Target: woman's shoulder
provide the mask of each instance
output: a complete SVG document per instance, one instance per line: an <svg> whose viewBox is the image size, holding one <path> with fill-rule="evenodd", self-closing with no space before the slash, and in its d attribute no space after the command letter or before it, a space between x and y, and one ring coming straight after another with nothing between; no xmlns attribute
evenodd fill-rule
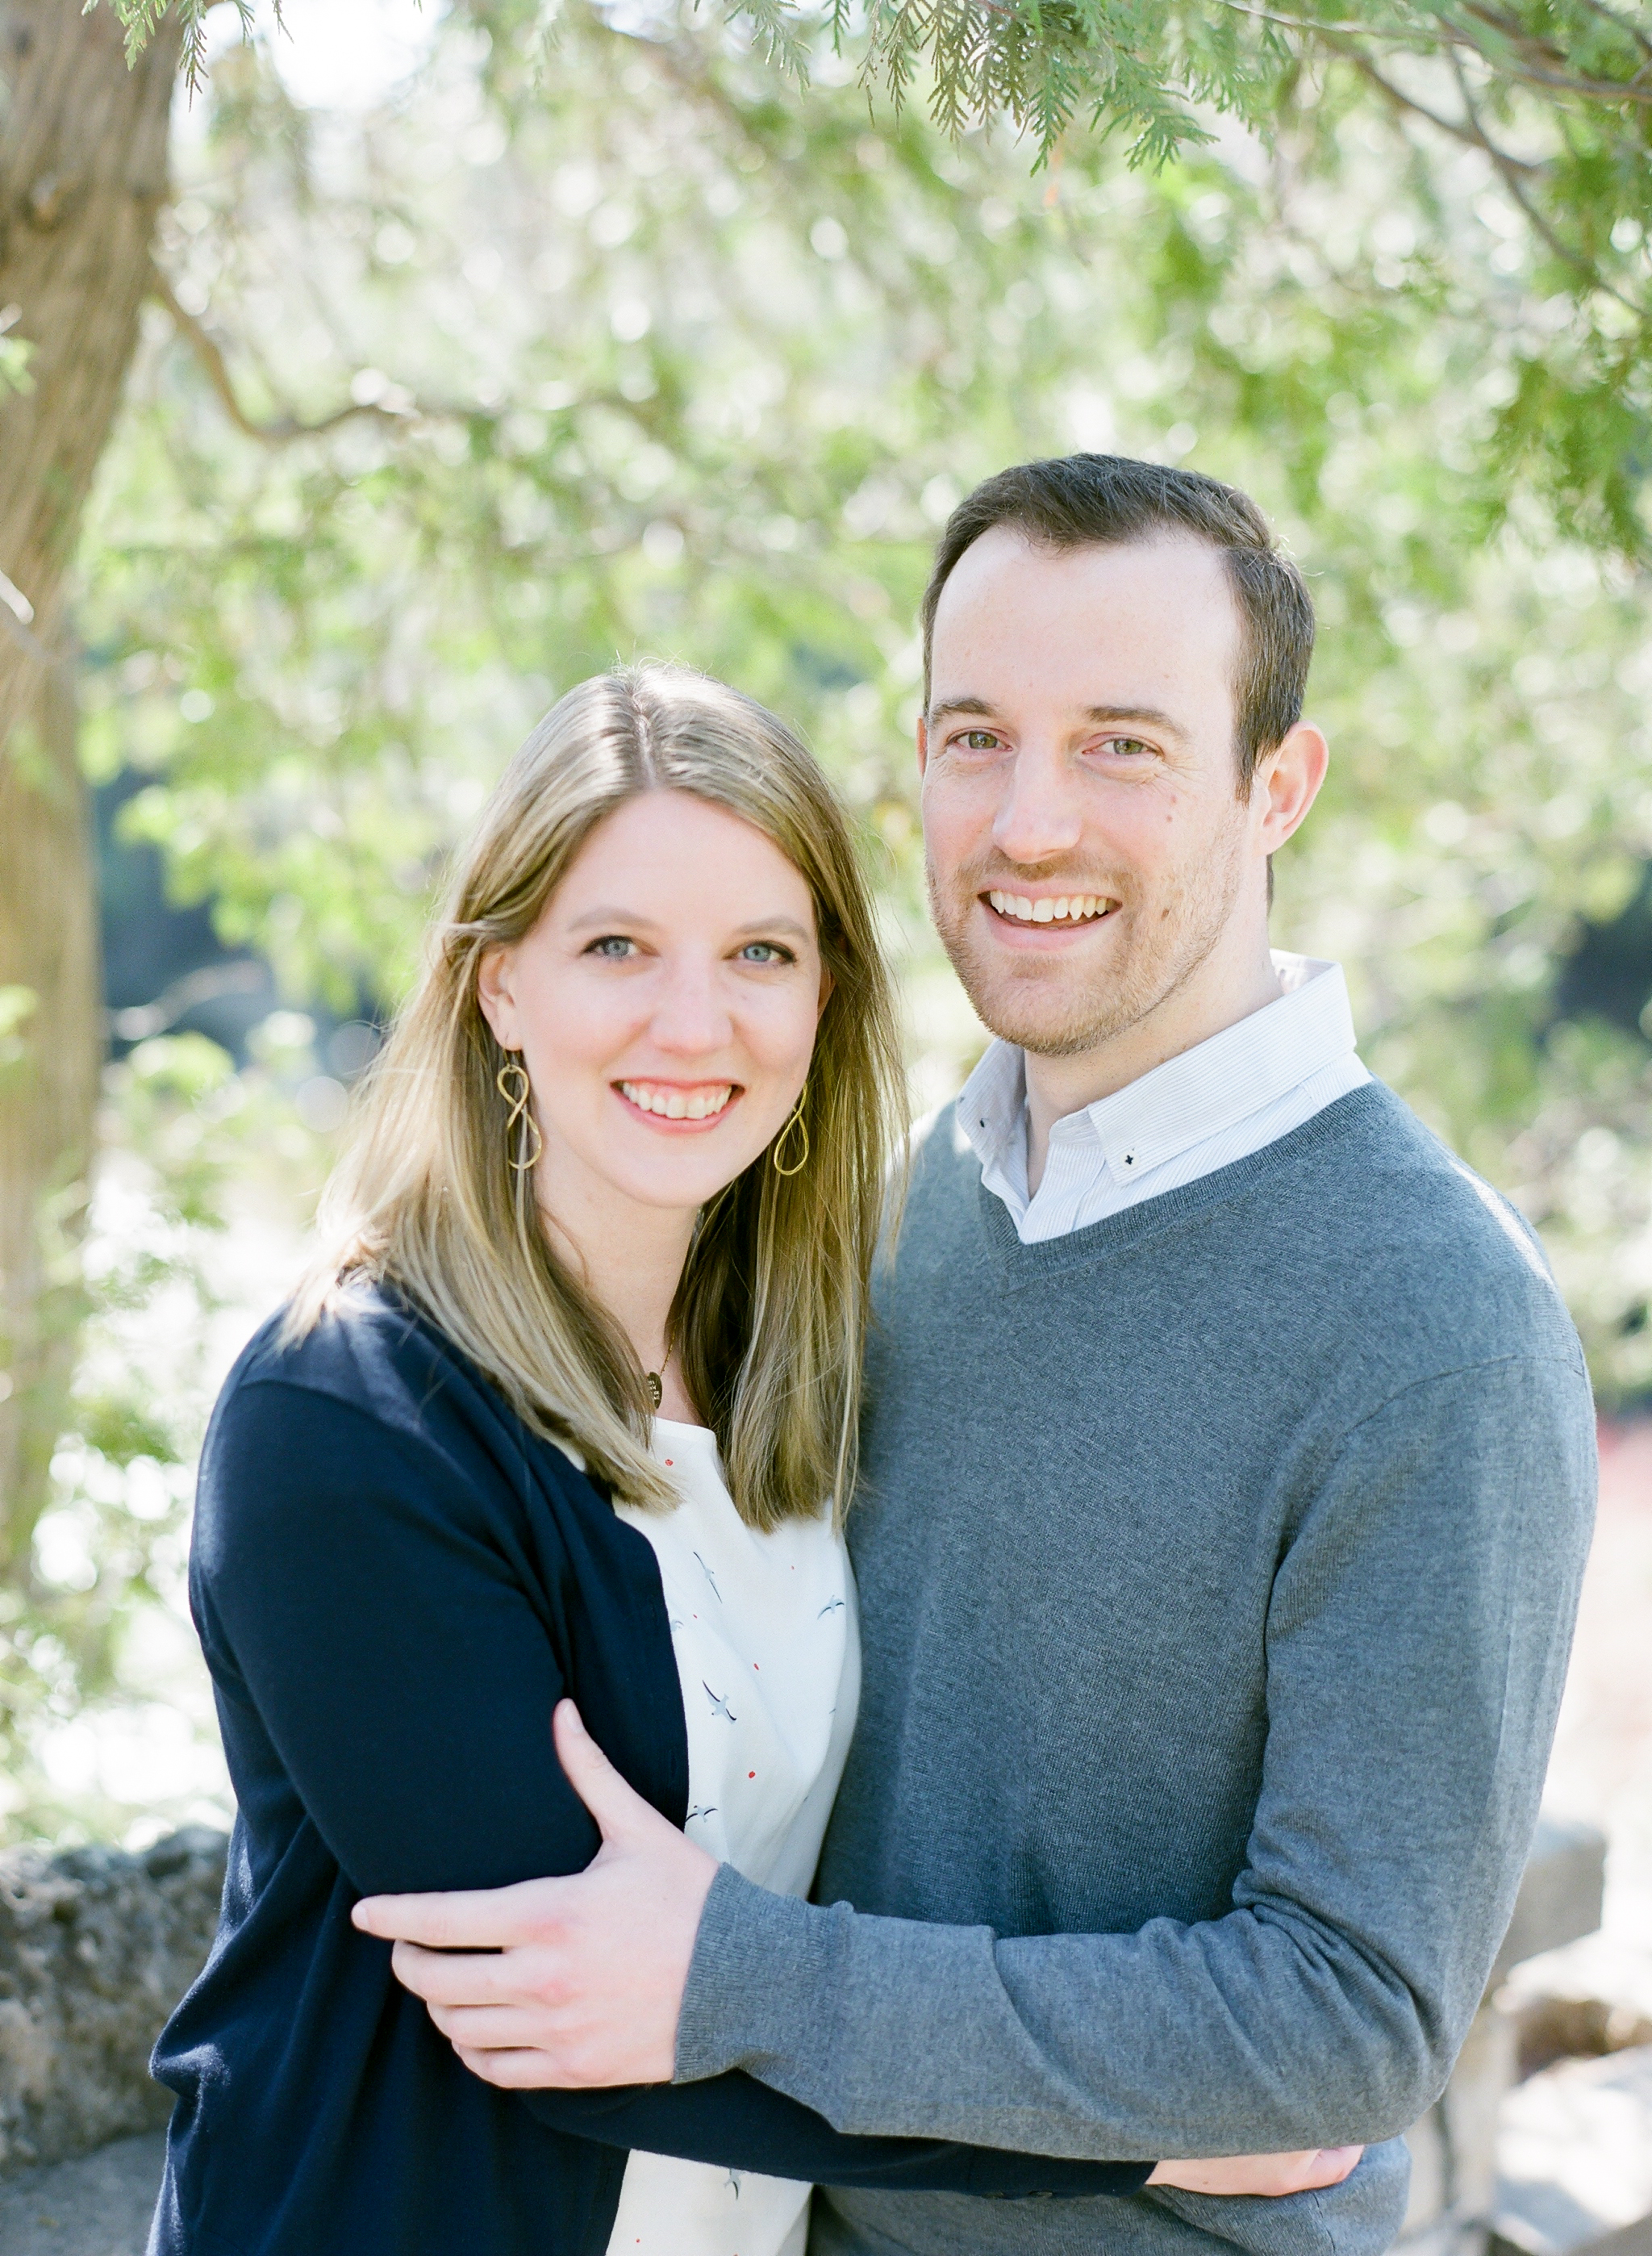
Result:
<svg viewBox="0 0 1652 2256"><path fill-rule="evenodd" d="M397 1424L411 1403L427 1404L451 1382L455 1359L453 1350L393 1287L373 1280L353 1280L334 1294L313 1322L296 1330L285 1304L256 1331L230 1371L219 1399L221 1411L252 1389L272 1385L335 1401Z"/></svg>
<svg viewBox="0 0 1652 2256"><path fill-rule="evenodd" d="M200 1505L209 1517L215 1499L258 1498L268 1511L285 1510L285 1499L337 1495L366 1510L373 1501L420 1496L440 1515L467 1498L467 1516L494 1517L529 1490L564 1491L584 1479L559 1451L531 1432L503 1397L434 1324L390 1285L355 1281L335 1294L313 1325L295 1332L284 1308L262 1325L238 1357L219 1396L203 1450Z"/></svg>
<svg viewBox="0 0 1652 2256"><path fill-rule="evenodd" d="M314 1435L366 1440L373 1428L380 1443L400 1443L404 1453L472 1456L479 1448L488 1457L519 1465L524 1455L550 1456L550 1473L566 1463L534 1436L505 1398L432 1320L390 1282L352 1280L334 1293L313 1323L296 1330L285 1307L259 1328L237 1359L219 1396L210 1440L220 1442L240 1426L267 1429L277 1401L284 1431L302 1425Z"/></svg>

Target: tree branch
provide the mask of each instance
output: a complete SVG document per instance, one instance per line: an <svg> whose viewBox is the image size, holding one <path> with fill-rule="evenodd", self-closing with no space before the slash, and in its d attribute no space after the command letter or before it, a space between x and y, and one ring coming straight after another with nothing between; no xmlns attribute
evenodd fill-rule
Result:
<svg viewBox="0 0 1652 2256"><path fill-rule="evenodd" d="M18 615L6 597L4 590L0 590L0 625L28 656L47 672L70 669L70 660L66 652L53 650L36 634L25 619ZM6 579L5 588L13 588L14 584Z"/></svg>
<svg viewBox="0 0 1652 2256"><path fill-rule="evenodd" d="M1518 51L1547 60L1554 67L1549 70L1518 66L1508 74L1525 82L1585 94L1592 98L1641 101L1652 97L1652 91L1638 84L1644 75L1644 67L1625 81L1600 80L1585 77L1568 70L1566 52L1554 41L1531 33L1506 11L1487 4L1487 0L1459 0L1466 11ZM1644 51L1652 55L1652 48L1635 25L1626 22L1598 0L1583 0L1595 14L1635 39ZM1484 53L1471 38L1459 40L1473 52ZM1494 71L1500 67L1488 58L1484 58Z"/></svg>
<svg viewBox="0 0 1652 2256"><path fill-rule="evenodd" d="M1648 58L1652 61L1652 39L1638 25L1620 15L1603 0L1582 0L1582 4L1592 13L1633 39Z"/></svg>
<svg viewBox="0 0 1652 2256"><path fill-rule="evenodd" d="M1501 177L1507 189L1525 216L1529 225L1557 257L1591 284L1613 297L1644 326L1647 310L1635 303L1603 275L1596 263L1564 242L1529 198L1519 173L1522 168L1486 135L1458 55L1453 51L1449 57L1469 127Z"/></svg>
<svg viewBox="0 0 1652 2256"><path fill-rule="evenodd" d="M1325 43L1332 52L1352 65L1383 97L1397 109L1419 116L1438 130L1466 145L1492 154L1483 134L1466 123L1443 116L1400 89L1357 49L1339 39L1326 36ZM1543 169L1542 166L1498 152L1503 164L1522 173L1537 175Z"/></svg>
<svg viewBox="0 0 1652 2256"><path fill-rule="evenodd" d="M1641 84L1642 72L1626 81L1598 80L1560 70L1545 70L1530 62L1491 63L1472 35L1442 17L1437 33L1448 53L1462 48L1488 61L1488 67L1517 83L1599 101L1652 105L1652 86ZM1346 60L1358 62L1370 73L1374 67L1346 43L1355 39L1386 39L1401 50L1417 51L1417 41L1400 30L1390 32L1355 22L1326 22L1248 4L1248 0L1220 0L1229 11L1318 40ZM1470 4L1467 10L1515 46L1552 55L1557 52L1550 44L1534 40L1492 10ZM1593 11L1636 39L1652 57L1652 46L1639 31L1595 0L1584 0ZM1456 129L1406 96L1396 97L1449 132Z"/></svg>
<svg viewBox="0 0 1652 2256"><path fill-rule="evenodd" d="M363 417L402 427L412 418L463 415L467 411L453 407L433 409L418 404L410 410L393 409L378 403L355 402L315 420L306 421L290 414L261 423L250 415L240 400L220 347L200 321L180 305L169 279L158 264L151 264L151 289L190 349L231 423L245 435L264 445L281 445L302 438L324 434L351 420Z"/></svg>

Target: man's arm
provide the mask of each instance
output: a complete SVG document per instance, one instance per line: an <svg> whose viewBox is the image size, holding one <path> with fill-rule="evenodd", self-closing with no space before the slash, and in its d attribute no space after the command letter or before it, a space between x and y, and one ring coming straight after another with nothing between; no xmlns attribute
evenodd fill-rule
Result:
<svg viewBox="0 0 1652 2256"><path fill-rule="evenodd" d="M1231 1913L1206 1924L1155 1920L1135 1934L999 1938L990 1931L876 1918L769 1895L723 1868L706 1900L677 2028L678 2081L739 2067L818 2109L841 2129L963 2139L1065 2153L1151 2155L1250 2152L1389 2138L1413 2122L1443 2088L1506 1927L1533 1829L1561 1689L1594 1497L1593 1414L1583 1371L1558 1359L1514 1358L1433 1378L1399 1394L1346 1437L1279 1567L1268 1624L1269 1734L1262 1794Z"/></svg>
<svg viewBox="0 0 1652 2256"><path fill-rule="evenodd" d="M256 1711L306 1812L353 1889L497 1888L532 1873L574 1874L590 1862L601 1836L552 1750L550 1715L566 1688L540 1615L480 1504L439 1450L400 1437L355 1406L278 1382L243 1385L217 1424L207 1456L192 1569L192 1597L221 1697ZM805 2107L739 2074L695 2090L524 2096L542 2120L601 2141L838 2184L999 2193L1131 2194L1148 2175L1136 2163L1072 2163L924 2141L843 2136ZM710 1860L652 1809L647 1810L692 1870Z"/></svg>

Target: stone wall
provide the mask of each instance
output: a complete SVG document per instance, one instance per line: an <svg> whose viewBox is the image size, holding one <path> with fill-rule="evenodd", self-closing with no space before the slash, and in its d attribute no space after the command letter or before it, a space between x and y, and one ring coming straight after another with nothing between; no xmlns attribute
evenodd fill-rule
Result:
<svg viewBox="0 0 1652 2256"><path fill-rule="evenodd" d="M1412 2159L1412 2183L1407 2218L1396 2256L1485 2256L1496 2210L1499 2125L1503 2103L1517 2079L1518 2030L1500 1996L1505 1978L1515 1966L1591 1933L1600 1924L1606 1842L1596 1828L1545 1818L1541 1822L1505 1941L1446 2092L1408 2136Z"/></svg>
<svg viewBox="0 0 1652 2256"><path fill-rule="evenodd" d="M137 1857L99 1847L55 1856L20 1851L0 1857L0 2177L83 2154L166 2122L171 2096L150 2081L145 2065L157 2032L205 1960L215 1927L228 1843L221 1833L190 1828ZM1445 2095L1410 2134L1414 2179L1405 2236L1395 2256L1486 2256L1496 2206L1497 2119L1516 2076L1521 2024L1497 1993L1510 1967L1592 1930L1600 1914L1604 1841L1592 1828L1543 1824L1495 1976ZM132 2248L141 2245L143 2220L134 2214ZM153 2191L142 2187L144 2216Z"/></svg>
<svg viewBox="0 0 1652 2256"><path fill-rule="evenodd" d="M51 1856L24 1850L0 1855L0 2175L83 2153L123 2135L165 2124L172 2097L148 2077L147 2058L159 2028L204 1962L216 1927L228 1837L206 1828L189 1828L136 1855L95 1846Z"/></svg>

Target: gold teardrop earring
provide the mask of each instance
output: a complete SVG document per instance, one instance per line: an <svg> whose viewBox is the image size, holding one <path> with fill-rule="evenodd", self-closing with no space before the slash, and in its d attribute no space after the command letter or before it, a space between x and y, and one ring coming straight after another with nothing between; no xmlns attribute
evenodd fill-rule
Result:
<svg viewBox="0 0 1652 2256"><path fill-rule="evenodd" d="M511 1169L521 1176L535 1167L543 1153L543 1138L531 1108L531 1084L518 1054L511 1054L497 1073L495 1082L503 1099L510 1108L505 1131L508 1159ZM520 1144L525 1156L518 1158L510 1153L513 1139ZM507 1076L515 1076L511 1086L507 1087ZM532 1151L526 1150L531 1134L532 1141ZM521 1126L520 1137L516 1136L519 1123Z"/></svg>
<svg viewBox="0 0 1652 2256"><path fill-rule="evenodd" d="M806 1164L810 1154L808 1130L804 1116L808 1090L806 1080L794 1110L776 1138L770 1153L771 1163L778 1174L788 1178L798 1174ZM789 1166L783 1163L780 1152L795 1127L802 1139L800 1153L794 1164Z"/></svg>

